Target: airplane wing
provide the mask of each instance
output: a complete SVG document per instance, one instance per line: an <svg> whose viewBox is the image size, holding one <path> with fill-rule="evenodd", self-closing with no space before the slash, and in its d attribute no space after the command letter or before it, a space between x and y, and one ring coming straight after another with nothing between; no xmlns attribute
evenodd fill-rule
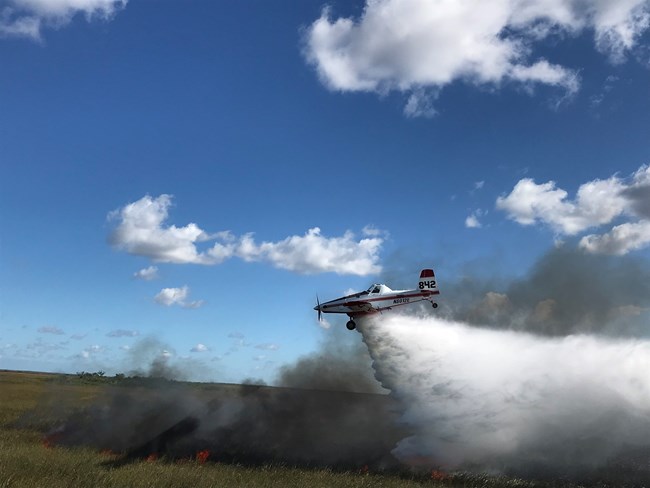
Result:
<svg viewBox="0 0 650 488"><path fill-rule="evenodd" d="M354 301L346 303L346 307L347 306L352 309L353 313L358 314L372 313L376 311L370 302L364 301Z"/></svg>

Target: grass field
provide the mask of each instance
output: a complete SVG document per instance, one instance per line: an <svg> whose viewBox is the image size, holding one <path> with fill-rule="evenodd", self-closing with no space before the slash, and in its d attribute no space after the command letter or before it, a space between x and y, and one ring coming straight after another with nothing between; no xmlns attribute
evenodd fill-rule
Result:
<svg viewBox="0 0 650 488"><path fill-rule="evenodd" d="M164 456L154 459L141 458L125 460L122 454L84 447L61 447L44 442L45 434L73 413L96 400L111 379L107 378L81 378L74 376L19 372L0 371L0 488L21 487L67 488L72 487L225 487L234 486L257 487L405 487L417 486L518 487L576 487L580 485L558 482L539 482L500 477L432 472L412 472L405 469L380 472L364 469L339 470L285 466L274 463L252 466L234 462L220 462L212 459L213 455L206 461L199 455L170 459ZM193 388L229 388L225 386L197 385ZM124 388L135 388L127 384ZM599 483L595 486L609 486Z"/></svg>

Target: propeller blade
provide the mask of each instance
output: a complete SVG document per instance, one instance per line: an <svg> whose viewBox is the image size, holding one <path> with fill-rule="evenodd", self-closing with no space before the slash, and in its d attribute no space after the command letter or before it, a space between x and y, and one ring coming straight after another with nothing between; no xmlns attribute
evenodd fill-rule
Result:
<svg viewBox="0 0 650 488"><path fill-rule="evenodd" d="M318 296L317 294L317 305L318 315L318 319L319 323L321 321L322 313Z"/></svg>

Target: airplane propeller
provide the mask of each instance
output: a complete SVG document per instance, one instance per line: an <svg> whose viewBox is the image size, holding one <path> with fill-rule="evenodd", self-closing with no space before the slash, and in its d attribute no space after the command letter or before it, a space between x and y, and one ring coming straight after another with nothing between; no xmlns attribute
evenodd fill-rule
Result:
<svg viewBox="0 0 650 488"><path fill-rule="evenodd" d="M317 305L318 317L318 321L321 322L322 314L322 313L318 296L317 294Z"/></svg>

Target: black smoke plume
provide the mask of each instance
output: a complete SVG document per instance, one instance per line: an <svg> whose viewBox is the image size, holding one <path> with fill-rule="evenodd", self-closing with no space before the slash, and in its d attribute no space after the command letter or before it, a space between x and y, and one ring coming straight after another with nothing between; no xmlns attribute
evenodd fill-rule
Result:
<svg viewBox="0 0 650 488"><path fill-rule="evenodd" d="M208 451L210 460L254 465L268 463L345 469L365 466L386 469L398 464L390 452L406 432L397 425L394 403L388 395L376 393L382 389L373 377L368 354L358 335L349 335L345 344L338 333L331 333L318 353L302 358L294 365L283 368L278 379L278 387L242 385L189 384L170 380L169 375L175 370L157 357L151 367L139 369L150 373L149 378L126 378L123 384L106 387L91 405L75 412L48 433L47 443L68 446L88 446L121 454L119 463L155 456L172 460L192 458L200 451ZM141 350L150 350L152 346L148 343Z"/></svg>

